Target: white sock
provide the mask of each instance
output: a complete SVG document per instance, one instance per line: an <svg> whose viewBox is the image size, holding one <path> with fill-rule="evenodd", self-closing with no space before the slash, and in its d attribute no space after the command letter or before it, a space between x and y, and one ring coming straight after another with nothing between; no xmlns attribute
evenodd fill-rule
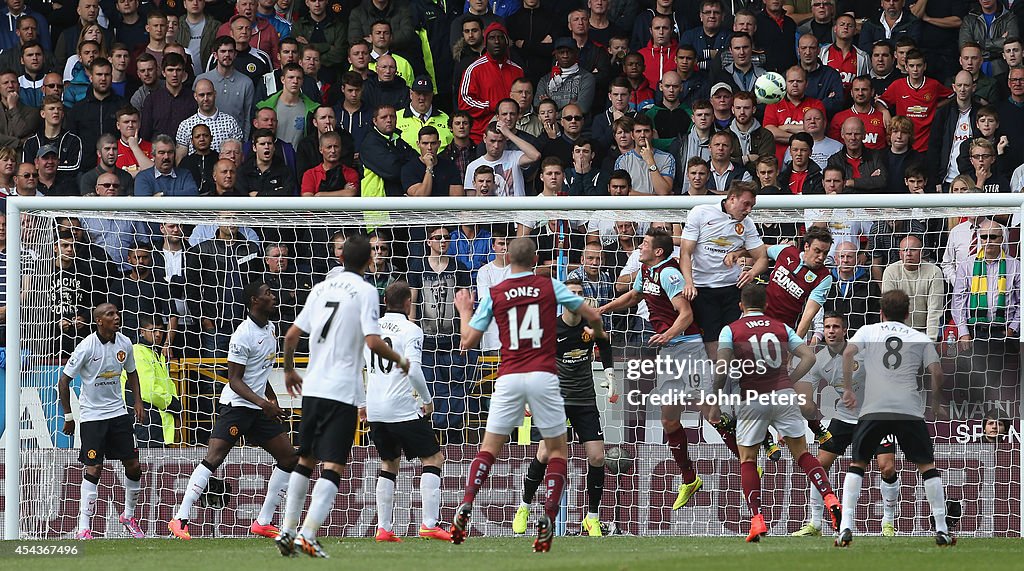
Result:
<svg viewBox="0 0 1024 571"><path fill-rule="evenodd" d="M946 521L946 507L943 487L941 477L936 476L924 480L924 486L931 513L935 521L936 532L943 532L948 533L948 529Z"/></svg>
<svg viewBox="0 0 1024 571"><path fill-rule="evenodd" d="M184 520L189 519L192 506L198 499L206 488L209 480L212 475L212 471L207 468L205 464L200 463L195 469L189 479L181 504L176 512L175 519Z"/></svg>
<svg viewBox="0 0 1024 571"><path fill-rule="evenodd" d="M382 475L377 478L375 495L378 514L378 523L377 527L390 532L393 528L393 516L394 494L396 485L395 481Z"/></svg>
<svg viewBox="0 0 1024 571"><path fill-rule="evenodd" d="M291 472L287 472L276 466L275 466L272 472L268 485L264 502L258 515L255 521L260 525L266 525L270 524L279 505L285 497L287 491Z"/></svg>
<svg viewBox="0 0 1024 571"><path fill-rule="evenodd" d="M333 506L338 490L338 485L321 475L314 487L310 506L306 517L303 523L300 533L304 538L310 541L315 540L317 532Z"/></svg>
<svg viewBox="0 0 1024 571"><path fill-rule="evenodd" d="M812 485L810 487L810 496L809 500L810 506L810 524L818 529L822 529L822 524L824 509L824 503L821 495L816 486Z"/></svg>
<svg viewBox="0 0 1024 571"><path fill-rule="evenodd" d="M531 505L521 500L519 506L522 507L528 507Z"/></svg>
<svg viewBox="0 0 1024 571"><path fill-rule="evenodd" d="M895 513L899 498L901 483L898 477L896 481L890 484L882 480L881 485L881 495L883 499L883 523L893 523L895 518Z"/></svg>
<svg viewBox="0 0 1024 571"><path fill-rule="evenodd" d="M420 487L420 491L423 509L422 520L423 527L430 528L436 527L439 519L439 514L441 498L441 478L436 474L425 472L421 474Z"/></svg>
<svg viewBox="0 0 1024 571"><path fill-rule="evenodd" d="M856 511L862 487L863 476L862 476L851 471L846 474L843 484L842 493L842 521L839 532L848 528L852 531L856 531L855 521Z"/></svg>
<svg viewBox="0 0 1024 571"><path fill-rule="evenodd" d="M91 522L91 518L94 514L98 495L98 486L90 481L83 479L81 486L80 497L80 505L78 531L90 529Z"/></svg>
<svg viewBox="0 0 1024 571"><path fill-rule="evenodd" d="M587 518L592 519L599 519L599 514L594 512L588 512L586 516Z"/></svg>
<svg viewBox="0 0 1024 571"><path fill-rule="evenodd" d="M122 516L127 519L133 518L134 516L138 498L141 488L141 474L139 480L132 480L125 475L123 481L125 488L125 504Z"/></svg>
<svg viewBox="0 0 1024 571"><path fill-rule="evenodd" d="M308 492L310 479L308 475L300 472L298 466L291 474L288 482L284 516L282 519L281 532L294 534L299 523L303 506Z"/></svg>

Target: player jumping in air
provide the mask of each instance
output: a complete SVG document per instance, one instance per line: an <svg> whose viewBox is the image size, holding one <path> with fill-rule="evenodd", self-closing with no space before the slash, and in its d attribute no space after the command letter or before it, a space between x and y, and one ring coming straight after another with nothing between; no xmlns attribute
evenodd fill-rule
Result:
<svg viewBox="0 0 1024 571"><path fill-rule="evenodd" d="M737 407L737 442L740 450L741 480L745 498L752 515L751 526L746 541L758 542L768 531L761 509L761 486L756 464L760 441L770 425L783 436L792 455L822 496L832 518L833 525L837 527L842 516L839 502L820 463L808 451L805 437L806 425L801 414L792 381L801 379L814 365L814 353L788 325L763 313L767 298L765 287L758 284L748 284L741 292L742 318L722 329L719 337L718 362L713 390L718 394L723 390L732 368L738 366L741 373L738 378L743 400ZM787 372L790 351L801 359L791 376ZM709 414L712 421L717 421L721 413L719 405L713 405Z"/></svg>
<svg viewBox="0 0 1024 571"><path fill-rule="evenodd" d="M832 283L831 273L824 263L833 242L832 234L826 228L812 227L803 235L803 251L792 245L776 245L768 248L768 257L775 261L767 287L767 306L763 308L765 314L791 327L801 339L805 338L825 300ZM809 384L799 383L795 388L803 397L801 411L820 446L833 436L821 425L818 411Z"/></svg>
<svg viewBox="0 0 1024 571"><path fill-rule="evenodd" d="M509 435L523 420L525 405L529 404L533 420L540 432L549 457L545 479L547 492L544 513L537 522L538 535L533 547L536 552L549 552L554 532L552 526L557 514L567 475L566 411L559 385L556 357L558 325L557 304L577 313L591 325L597 338L605 337L600 314L567 289L560 281L534 274L537 261L536 246L530 238L520 238L509 242L508 255L512 270L511 276L488 290L474 313L472 294L467 290L458 291L455 302L461 318L461 348L467 350L476 346L492 320L497 321L501 347L501 361L481 449L471 464L462 503L457 509L451 530L452 544L462 544L468 535L474 500Z"/></svg>
<svg viewBox="0 0 1024 571"><path fill-rule="evenodd" d="M403 450L408 460L419 458L421 462L420 492L422 503L422 520L418 535L423 538L450 541L449 532L438 526L441 496L441 477L444 458L429 418L433 410L432 397L421 369L423 337L423 330L407 318L412 302L410 287L405 281L389 284L385 292L386 312L379 322L383 341L410 362L409 373L405 374L392 363L378 356L368 346L364 351L367 373L366 418L370 427L370 438L378 452L382 465L377 479L376 498L378 513L378 527L375 538L379 542L402 542L401 538L394 533L392 516L396 483Z"/></svg>
<svg viewBox="0 0 1024 571"><path fill-rule="evenodd" d="M120 382L122 371L127 372L127 385L134 397L133 411L137 422L142 423L145 417L132 343L125 335L119 333L120 317L116 307L108 302L94 308L93 317L98 329L77 345L61 373L58 383L58 393L65 420L62 432L67 435L75 435L75 423L71 412L70 385L74 377L81 376L80 411L80 462L86 466L81 489L78 529L75 535L76 539L88 540L93 538L91 519L95 512L99 484L105 458L121 461L124 467L125 507L118 520L133 538L144 538L145 534L138 523L134 513L141 486L142 473L132 419L126 410Z"/></svg>
<svg viewBox="0 0 1024 571"><path fill-rule="evenodd" d="M582 522L583 533L599 538L602 534L599 511L605 480L603 431L597 405L592 366L594 344L598 345L608 387L615 387L612 350L607 338L598 339L578 312L565 310L558 319L557 352L558 374L566 415L584 447L588 463L586 478L588 510ZM520 534L526 532L529 516L529 507L540 484L547 466L548 452L543 440L524 477L522 500L513 520L513 531ZM583 287L579 280L569 279L564 282L570 293L583 297Z"/></svg>
<svg viewBox="0 0 1024 571"><path fill-rule="evenodd" d="M956 538L949 534L946 518L946 505L941 477L935 466L933 445L925 418L924 384L918 372L924 368L930 377L930 404L937 418L948 418L948 413L940 402L943 383L943 371L933 342L929 337L903 323L909 313L909 297L901 290L891 290L881 295L881 322L860 327L843 352L844 389L843 401L851 410L858 406L858 399L854 391L853 366L857 355L862 353L865 372L863 396L852 442L852 462L843 483L843 516L840 535L834 542L837 547L847 547L852 543L855 527L854 518L861 491L865 471L878 444L887 435L894 434L908 460L917 465L936 528L935 543L941 547L956 545Z"/></svg>
<svg viewBox="0 0 1024 571"><path fill-rule="evenodd" d="M675 260L670 257L673 251L672 237L667 231L651 228L640 245L640 260L643 264L631 290L598 309L602 314L638 304L642 299L647 302L651 324L656 333L650 340L651 345L660 347L658 359L667 359L684 369L680 371L669 370L659 375L657 389L660 395L674 399L682 397L698 397L709 390L712 380L703 367L694 365L708 362L699 329L693 319L690 303L683 293L686 284ZM669 448L681 473L682 480L672 509L681 509L704 484L696 472L689 454L687 436L679 420L686 403L661 405L661 421ZM723 421L716 426L727 445L738 456L735 435L731 430L722 430ZM700 412L707 418L709 408L703 404Z"/></svg>
<svg viewBox="0 0 1024 571"><path fill-rule="evenodd" d="M383 339L379 321L379 302L377 290L362 278L372 258L369 239L364 233L348 237L343 246L344 271L314 286L302 310L285 336L284 349L285 382L290 394L295 395L301 391L303 416L299 430L299 459L290 480L281 532L275 542L282 555L290 556L300 552L315 558L329 557L316 538L317 532L333 506L344 467L348 461L359 418L358 409L366 403L363 385L364 347L368 347L378 358L377 364L383 367L395 363L404 375L409 373L410 361L393 350ZM310 334L310 357L304 380L295 370L295 352L303 334ZM319 460L324 462L319 479L314 487L309 509L301 530L297 530L312 471Z"/></svg>
<svg viewBox="0 0 1024 571"><path fill-rule="evenodd" d="M269 380L277 355L277 341L276 328L270 317L276 306L276 299L270 287L261 281L253 281L244 288L242 295L250 313L231 336L228 351L228 382L222 391L217 419L212 431L206 456L191 474L182 501L168 527L172 534L179 539L190 540L189 517L192 507L206 488L210 478L242 435L274 456L276 464L270 478L265 499L256 520L250 526L250 533L271 538L278 536L278 530L271 522L287 488L290 475L296 464L297 457L283 422L284 415Z"/></svg>

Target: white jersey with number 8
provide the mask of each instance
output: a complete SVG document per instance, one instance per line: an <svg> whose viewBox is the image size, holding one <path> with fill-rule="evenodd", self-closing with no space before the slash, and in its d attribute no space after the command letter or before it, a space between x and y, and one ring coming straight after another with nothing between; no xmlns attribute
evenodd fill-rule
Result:
<svg viewBox="0 0 1024 571"><path fill-rule="evenodd" d="M857 347L863 358L865 373L863 402L859 416L883 413L905 415L921 418L925 417L924 380L929 377L921 375L921 371L939 360L934 344L926 335L901 322L887 321L868 325L860 328L849 342Z"/></svg>

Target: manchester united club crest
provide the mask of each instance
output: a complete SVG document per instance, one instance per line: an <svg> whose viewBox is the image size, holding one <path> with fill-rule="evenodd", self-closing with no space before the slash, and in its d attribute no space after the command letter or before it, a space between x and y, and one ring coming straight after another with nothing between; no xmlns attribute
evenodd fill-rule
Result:
<svg viewBox="0 0 1024 571"><path fill-rule="evenodd" d="M87 457L90 459L95 459L97 456L97 451L91 449L87 451Z"/></svg>
<svg viewBox="0 0 1024 571"><path fill-rule="evenodd" d="M238 436L239 432L239 430L237 426L233 425L229 428L229 434L233 437L234 437Z"/></svg>
<svg viewBox="0 0 1024 571"><path fill-rule="evenodd" d="M116 355L118 362L123 364L125 361L127 356L125 351L119 351Z"/></svg>
<svg viewBox="0 0 1024 571"><path fill-rule="evenodd" d="M343 6L340 4L336 3L331 5L331 9L334 13L339 14L343 10Z"/></svg>
<svg viewBox="0 0 1024 571"><path fill-rule="evenodd" d="M924 95L924 100L927 101L931 101L932 97L932 94L929 93Z"/></svg>
<svg viewBox="0 0 1024 571"><path fill-rule="evenodd" d="M874 118L870 120L870 124L873 126L877 126L881 125L882 121L880 119Z"/></svg>
<svg viewBox="0 0 1024 571"><path fill-rule="evenodd" d="M584 330L581 336L582 341L585 343L589 343L593 338L593 337L590 332Z"/></svg>
<svg viewBox="0 0 1024 571"><path fill-rule="evenodd" d="M734 228L737 235L742 235L744 232L744 227L742 223L737 223Z"/></svg>
<svg viewBox="0 0 1024 571"><path fill-rule="evenodd" d="M176 7L176 0L166 0L165 3L167 7L172 9Z"/></svg>

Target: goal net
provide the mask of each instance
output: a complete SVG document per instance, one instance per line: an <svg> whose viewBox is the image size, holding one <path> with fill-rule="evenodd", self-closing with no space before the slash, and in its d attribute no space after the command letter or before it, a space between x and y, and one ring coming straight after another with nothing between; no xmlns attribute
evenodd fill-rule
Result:
<svg viewBox="0 0 1024 571"><path fill-rule="evenodd" d="M226 372L227 339L245 314L240 291L250 279L266 280L279 299L278 332L283 337L313 285L339 264L340 244L354 232L370 232L373 257L366 279L381 291L394 280L407 280L415 292L413 318L425 330L423 369L434 398L433 424L445 456L441 520L450 523L484 430L499 359L496 335L486 335L479 351L458 351L458 317L453 305L455 291L502 279L504 242L522 232L537 239L540 264L556 278L580 277L587 295L602 305L632 286L640 241L649 226L663 226L678 236L693 205L718 200L693 198L535 199L492 201L477 199L283 199L9 199L8 236L7 320L5 430L5 538L70 538L76 527L82 474L78 435L66 436L56 388L61 368L78 341L93 331L91 308L107 300L120 308L121 328L151 365L142 389L149 421L135 430L144 472L137 516L147 536L164 536L191 472L204 456ZM902 196L761 197L752 217L767 245L797 240L812 223L829 227L837 241L826 262L836 274L824 308L845 314L852 329L879 320L878 297L893 279L928 275L915 283L913 325L930 335L940 347L950 419L929 421L947 497L963 509L953 533L964 536L1015 536L1021 534L1021 480L1019 339L991 329L991 340L959 344L959 308L979 290L974 265L990 234L1000 233L1001 256L1019 257L1019 199L986 195ZM643 403L656 381L636 364L656 355L644 306L605 316L618 372L617 402L609 402L600 369L594 372L606 448L619 447L626 460L609 464L600 515L615 532L639 535L725 535L745 533L749 518L740 483L739 462L695 411L682 416L703 488L682 510L671 511L680 473L663 442L659 408ZM244 537L258 510L274 463L268 453L242 440L214 475L226 484L223 495L212 489L194 509L190 524L193 537ZM472 530L490 536L510 535L525 472L539 438L528 424L515 432L477 499ZM362 426L323 535L343 537L371 536L376 525L374 490L380 461ZM763 506L771 535L786 535L798 529L809 517L809 482L786 451L777 463L761 454ZM899 534L930 534L928 502L914 466L897 453L902 485L895 526ZM125 500L119 462L106 462L92 531L109 539L125 536L117 518ZM585 451L571 431L569 478L560 531L576 535L587 508ZM395 532L414 535L420 520L419 463L404 461L396 488ZM862 533L880 533L880 476L870 469L856 520ZM293 439L301 418L300 401L286 395L280 359L271 377ZM836 390L822 385L816 393L826 424L840 405ZM1019 275L997 286L1012 304L1006 319L1019 319ZM841 457L830 470L837 491L850 459ZM885 271L921 256L918 273ZM72 384L72 408L77 419L79 379Z"/></svg>

